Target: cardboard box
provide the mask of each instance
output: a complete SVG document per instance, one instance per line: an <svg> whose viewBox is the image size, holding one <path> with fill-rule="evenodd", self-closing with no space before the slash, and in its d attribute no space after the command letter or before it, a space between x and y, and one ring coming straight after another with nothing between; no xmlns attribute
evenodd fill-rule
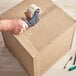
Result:
<svg viewBox="0 0 76 76"><path fill-rule="evenodd" d="M22 3L14 7L6 12L0 16L0 18L20 18L24 16L24 13L27 7L28 8L32 3L33 5L33 3L38 5L43 10L43 14L41 16L40 20L37 24L37 25L30 28L22 34L18 35L13 35L9 33L5 32L2 32L4 40L5 43L8 48L16 57L27 71L29 74L29 76L41 76L43 75L45 71L47 71L50 66L51 66L67 52L70 48L71 44L74 31L74 25L73 25L75 22L72 18L61 9L57 6L50 0L44 0L46 1L42 0L24 0Z"/></svg>

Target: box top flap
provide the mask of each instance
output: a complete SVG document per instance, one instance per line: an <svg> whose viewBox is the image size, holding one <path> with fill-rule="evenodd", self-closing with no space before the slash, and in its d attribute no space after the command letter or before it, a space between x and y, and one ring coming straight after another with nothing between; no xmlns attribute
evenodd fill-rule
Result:
<svg viewBox="0 0 76 76"><path fill-rule="evenodd" d="M50 0L44 0L46 1L42 0L26 0L28 1L24 0L24 1L11 9L7 11L0 16L0 18L22 18L24 15L24 13L28 7L32 4L35 4L39 6L42 10L43 11L47 9L48 7L56 5Z"/></svg>
<svg viewBox="0 0 76 76"><path fill-rule="evenodd" d="M28 0L26 1L26 0L24 1L20 4L13 8L9 10L0 16L0 18L20 18L24 16L24 13L27 7L28 7L33 3L37 4L40 8L41 6L41 9L45 12L40 19L39 23L37 23L37 25L33 27L32 27L26 31L21 35L19 36L14 36L18 39L23 37L25 37L23 38L29 40L29 44L31 45L32 44L37 50L41 50L48 45L53 41L65 31L70 27L71 27L74 22L75 21L62 10L57 6L50 0L44 0L46 1L42 0ZM22 45L25 45L26 44L26 42L24 39L25 43L25 44L23 43ZM21 40L18 41L22 42Z"/></svg>
<svg viewBox="0 0 76 76"><path fill-rule="evenodd" d="M39 50L41 50L53 41L68 29L71 27L74 22L66 13L59 8L57 7L53 8L55 9L51 9L53 10L49 13L43 18L41 18L41 19L37 25L33 27L32 27L26 31L25 32L24 34L27 39L30 40L31 43L34 44L35 47Z"/></svg>

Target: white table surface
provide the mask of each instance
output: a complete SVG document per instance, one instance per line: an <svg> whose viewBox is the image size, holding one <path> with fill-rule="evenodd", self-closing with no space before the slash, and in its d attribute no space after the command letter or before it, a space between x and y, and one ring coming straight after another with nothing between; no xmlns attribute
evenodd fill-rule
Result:
<svg viewBox="0 0 76 76"><path fill-rule="evenodd" d="M55 3L66 12L74 19L76 20L76 0L51 0Z"/></svg>
<svg viewBox="0 0 76 76"><path fill-rule="evenodd" d="M71 51L67 52L65 56L64 56L56 63L51 67L50 68L43 76L76 76L76 70L72 71L68 71L68 69L72 66L74 58L74 51L70 50ZM67 15L70 15L75 21L76 19L76 0L51 0L54 2L67 13L69 14ZM73 58L68 64L66 69L63 69L64 66L67 61L70 57L71 56L73 56Z"/></svg>
<svg viewBox="0 0 76 76"><path fill-rule="evenodd" d="M67 71L70 66L72 66L73 59L71 62L70 62L65 70L63 68L68 59L72 54L73 56L73 52L71 51L70 51L64 56L56 63L51 67L50 68L43 76L76 76L76 70L69 72ZM66 12L74 19L76 20L76 0L51 0L53 1ZM23 0L0 0L0 14L1 14L6 11L12 7L13 7L22 1ZM10 63L10 67L12 64L14 63ZM28 76L26 75L21 75L24 76ZM7 76L5 75L1 74L4 76ZM18 65L20 66L19 63ZM12 76L11 74L10 76ZM9 8L9 6L10 6L10 7ZM9 54L10 54L10 53L9 52ZM7 57L7 56L6 55L6 57ZM10 61L11 61L11 60L10 59ZM7 61L6 62L7 64ZM4 63L4 62L3 61L3 63ZM16 63L16 65L17 65L17 64ZM14 68L15 68L15 67L14 66ZM0 70L1 71L1 68ZM9 72L10 72L10 71L9 70ZM1 73L2 72L0 72L0 73ZM3 73L4 73L4 72L3 71Z"/></svg>
<svg viewBox="0 0 76 76"><path fill-rule="evenodd" d="M74 52L69 51L71 52L69 52L56 63L42 76L76 76L76 70L70 71L67 70L72 66L73 60L73 59L69 62L66 69L63 68L68 59L70 58L73 53Z"/></svg>

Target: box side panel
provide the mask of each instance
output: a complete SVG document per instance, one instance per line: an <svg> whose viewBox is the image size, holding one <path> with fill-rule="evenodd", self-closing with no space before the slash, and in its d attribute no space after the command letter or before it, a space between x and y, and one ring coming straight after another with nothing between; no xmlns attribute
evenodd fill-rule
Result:
<svg viewBox="0 0 76 76"><path fill-rule="evenodd" d="M41 68L40 71L42 73L46 70L47 70L49 66L56 62L69 48L71 42L73 31L73 29L72 29L68 32L65 34L61 35L62 33L71 27L74 22L66 13L59 8L57 7L54 8L54 9L43 18L42 17L40 21L37 25L39 26L35 26L29 29L23 34L21 35L25 36L24 39L27 38L30 43L41 53L40 56L39 60L42 62L39 63ZM34 62L32 57L28 52L28 50L25 50L23 46L23 45L19 44L23 41L20 40L19 42L17 35L16 37L7 33L4 32L3 35L6 46L10 49L11 53L12 51L14 55L15 53L15 55L27 70L29 72L30 76L33 76L37 74L34 74L34 73L36 69L35 67L39 64L35 64L33 65ZM25 9L28 7L29 7L30 4L34 3L38 5L43 10L47 9L50 6L55 5L50 1L52 0L44 0L46 1L42 0L24 0L22 3L11 9L6 12L0 16L0 18L20 18L24 16ZM44 50L41 49L45 48L44 49ZM63 46L60 45L62 44ZM21 36L20 34L19 36ZM63 50L63 54L62 52ZM38 70L39 72L39 69Z"/></svg>
<svg viewBox="0 0 76 76"><path fill-rule="evenodd" d="M49 45L43 49L41 53L40 54L40 69L41 67L40 71L42 74L51 66L57 61L59 60L57 59L59 59L70 49L73 35L74 33L74 27L72 27L65 32L59 37Z"/></svg>
<svg viewBox="0 0 76 76"><path fill-rule="evenodd" d="M25 37L26 38L27 36L27 39L31 42L29 43L33 43L31 44L35 46L34 47L40 51L45 47L48 45L59 36L71 26L74 22L75 21L70 18L72 17L70 17L62 10L58 7L50 0L44 0L46 1L42 0L41 1L39 0L30 0L32 1L28 0L27 1L25 0L22 2L22 3L11 9L6 12L0 16L0 18L16 18L14 17L19 18L23 16L24 16L24 12L26 9L27 8L33 3L37 4L40 8L41 6L42 11L46 10L44 11L50 10L49 14L47 11L44 15L44 18L41 18L38 24L36 25L38 26L35 26L29 29L23 34ZM47 8L51 7L50 8L50 9Z"/></svg>
<svg viewBox="0 0 76 76"><path fill-rule="evenodd" d="M34 76L34 66L32 65L34 65L33 61L33 57L29 54L27 50L25 49L24 48L15 38L14 36L8 33L4 32L2 32L2 33L4 40L5 44L7 47L15 56L20 62L24 67L27 72L28 72L30 76Z"/></svg>
<svg viewBox="0 0 76 76"><path fill-rule="evenodd" d="M25 35L31 42L39 51L39 52L53 41L65 31L67 30L73 25L74 21L75 20L73 20L63 11L59 8L57 7L53 8L55 9L51 9L53 10L49 12L51 13L48 13L43 19L42 17L40 21L37 25L37 26L30 28L25 34Z"/></svg>

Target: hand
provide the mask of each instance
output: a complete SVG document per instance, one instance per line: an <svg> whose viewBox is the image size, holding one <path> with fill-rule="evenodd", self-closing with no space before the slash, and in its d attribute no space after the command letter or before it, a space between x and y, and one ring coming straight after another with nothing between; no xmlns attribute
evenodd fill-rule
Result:
<svg viewBox="0 0 76 76"><path fill-rule="evenodd" d="M1 20L0 21L0 31L5 31L10 32L16 35L20 34L21 33L27 29L28 27L28 26L25 22L20 19L3 19Z"/></svg>

